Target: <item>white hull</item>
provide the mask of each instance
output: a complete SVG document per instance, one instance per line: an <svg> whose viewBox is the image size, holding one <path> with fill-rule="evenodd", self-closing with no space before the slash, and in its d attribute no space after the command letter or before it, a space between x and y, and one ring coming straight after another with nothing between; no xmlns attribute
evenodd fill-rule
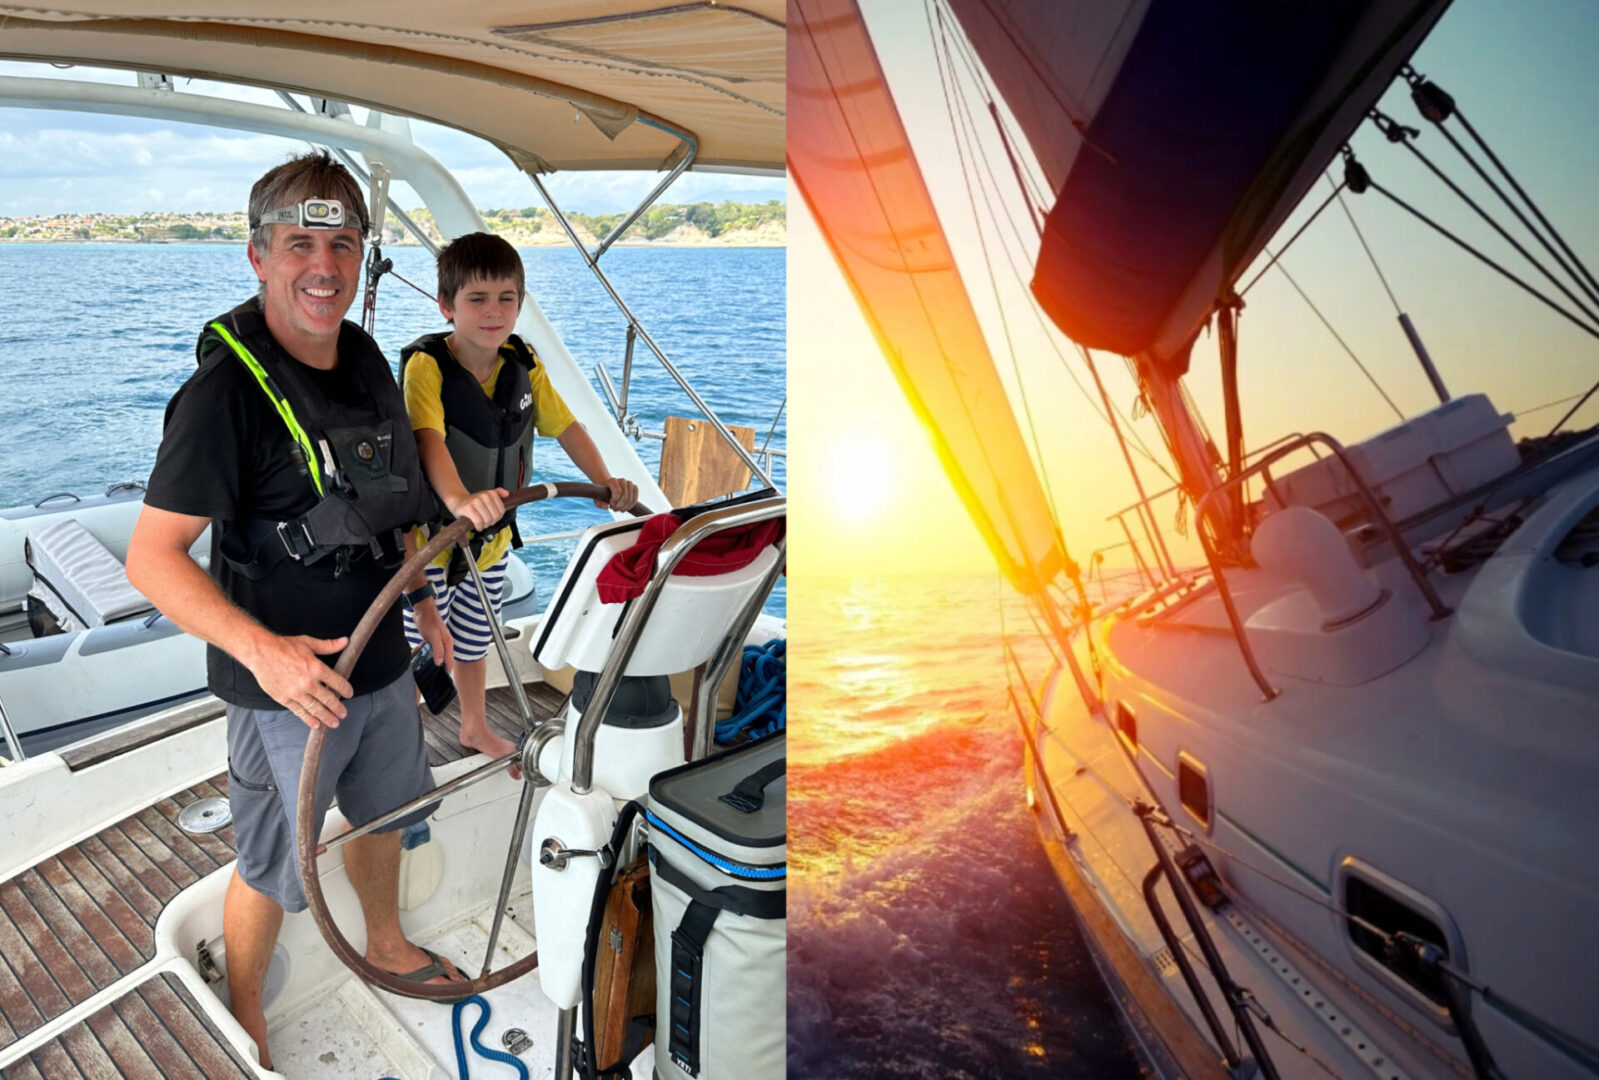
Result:
<svg viewBox="0 0 1599 1080"><path fill-rule="evenodd" d="M1233 902L1205 918L1231 974L1316 1062L1267 1031L1263 1033L1282 1075L1325 1075L1317 1061L1343 1076L1471 1076L1471 1065L1446 1008L1361 945L1338 909L1355 910L1374 882L1443 930L1454 964L1500 995L1492 1002L1474 994L1471 1017L1500 1068L1510 1078L1592 1076L1541 1024L1592 1045L1599 1037L1599 984L1587 959L1599 948L1599 873L1577 855L1598 843L1599 800L1592 783L1599 750L1599 576L1581 566L1571 530L1599 507L1599 472L1589 454L1550 486L1524 515L1526 521L1478 568L1431 578L1452 615L1436 621L1393 558L1375 569L1395 605L1421 629L1421 646L1375 650L1377 673L1351 674L1323 649L1307 656L1272 639L1282 624L1260 614L1293 590L1259 569L1225 571L1235 603L1276 697L1266 702L1244 665L1213 586L1202 585L1181 599L1135 601L1088 628L1103 664L1102 709L1087 711L1069 679L1057 676L1033 730L1029 758L1043 836L1075 901L1098 904L1101 955L1134 957L1201 1034L1208 1030L1150 915L1139 887L1155 854L1129 799L1152 801L1200 843ZM1195 944L1162 882L1166 910L1190 949ZM1162 828L1162 838L1183 847L1189 838ZM1192 808L1194 790L1208 791L1208 807ZM1205 786L1179 789L1183 771ZM1102 939L1113 924L1121 951ZM1087 642L1079 634L1077 648L1087 670ZM1206 981L1229 1031L1227 1009Z"/></svg>

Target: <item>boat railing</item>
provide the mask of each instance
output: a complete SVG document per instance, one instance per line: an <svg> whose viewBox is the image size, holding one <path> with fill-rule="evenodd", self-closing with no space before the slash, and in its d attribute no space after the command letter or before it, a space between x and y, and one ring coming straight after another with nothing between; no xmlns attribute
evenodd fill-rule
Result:
<svg viewBox="0 0 1599 1080"><path fill-rule="evenodd" d="M1175 483L1108 515L1106 520L1116 522L1122 530L1125 538L1124 544L1109 545L1112 547L1128 546L1136 568L1149 583L1152 589L1157 589L1179 577L1180 573L1171 557L1154 508L1155 501L1172 494L1181 498L1181 486ZM1134 525L1129 523L1128 515L1135 515L1136 528L1141 532L1149 553L1147 558L1138 541Z"/></svg>
<svg viewBox="0 0 1599 1080"><path fill-rule="evenodd" d="M10 758L0 757L0 766L26 760L26 752L23 748L5 710L3 701L0 701L0 736L4 737Z"/></svg>
<svg viewBox="0 0 1599 1080"><path fill-rule="evenodd" d="M687 395L720 437L766 487L775 487L768 466L763 468L755 454L743 446L643 326L600 266L600 259L612 245L692 164L698 152L698 140L693 133L656 119L641 117L637 121L677 137L681 140L674 165L666 177L591 251L584 245L573 224L535 170L527 173L544 202L627 323L623 376L620 391L610 390L615 418L624 431L637 437L637 431L630 430L630 417L626 410L635 344L640 340L652 352L663 368ZM609 384L609 377L602 375L602 385Z"/></svg>
<svg viewBox="0 0 1599 1080"><path fill-rule="evenodd" d="M1175 482L1109 515L1106 520L1118 522L1125 538L1122 543L1109 545L1099 551L1125 546L1130 549L1136 569L1155 592L1184 577L1170 556L1170 547L1155 510L1156 501L1172 495L1179 500L1187 497L1180 483ZM1323 456L1314 443L1306 444L1301 433L1291 433L1245 454L1244 462L1256 461L1291 443L1298 442L1298 447L1306 449L1318 460ZM1280 505L1284 504L1269 472L1265 470L1261 477ZM1141 533L1144 542L1141 546L1136 537ZM1134 515L1136 525L1128 521L1129 515Z"/></svg>
<svg viewBox="0 0 1599 1080"><path fill-rule="evenodd" d="M777 496L708 511L682 524L664 543L657 554L657 569L641 595L629 601L603 671L598 676L575 733L568 733L573 742L572 791L583 796L592 788L594 745L601 718L605 716L656 602L678 563L703 539L719 532L782 517L786 514L786 498ZM695 704L698 723L691 761L709 754L715 723L709 704L736 657L742 656L742 644L785 564L783 541L778 541L779 557L724 636L699 683Z"/></svg>
<svg viewBox="0 0 1599 1080"><path fill-rule="evenodd" d="M1310 432L1284 438L1257 460L1203 495L1195 507L1196 529L1231 629L1250 674L1268 702L1280 694L1265 677L1249 642L1221 564L1214 540L1203 524L1206 510L1258 474L1272 491L1271 466L1294 453L1322 445L1348 475L1372 515L1372 520L1385 535L1436 618L1446 618L1450 613L1401 533L1386 513L1373 492L1351 463L1343 446L1326 433Z"/></svg>

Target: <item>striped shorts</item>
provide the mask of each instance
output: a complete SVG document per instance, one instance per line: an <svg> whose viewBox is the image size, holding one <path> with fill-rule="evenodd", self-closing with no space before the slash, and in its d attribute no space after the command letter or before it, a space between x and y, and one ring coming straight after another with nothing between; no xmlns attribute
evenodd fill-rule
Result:
<svg viewBox="0 0 1599 1080"><path fill-rule="evenodd" d="M426 577L435 589L437 608L453 639L455 661L468 663L482 660L492 646L492 634L489 622L491 615L485 613L482 600L471 577L467 577L454 587L446 586L446 569L430 564L425 569ZM481 573L492 607L492 617L497 618L501 607L510 552ZM408 607L404 612L404 628L407 639L413 648L421 644L422 640L415 627L413 612Z"/></svg>

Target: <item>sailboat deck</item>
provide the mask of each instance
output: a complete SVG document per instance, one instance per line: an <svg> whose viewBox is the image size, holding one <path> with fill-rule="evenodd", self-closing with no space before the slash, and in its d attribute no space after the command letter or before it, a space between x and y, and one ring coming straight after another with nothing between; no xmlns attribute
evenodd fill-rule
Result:
<svg viewBox="0 0 1599 1080"><path fill-rule="evenodd" d="M164 908L189 886L235 859L236 843L232 826L205 836L187 834L176 824L181 808L199 799L228 795L226 772L153 803L0 884L0 1051L94 997L150 962L157 955L155 926ZM221 1041L188 994L171 976L155 976L6 1070L3 1077L128 1075L215 1076L243 1075ZM438 717L421 708L429 765L440 766L472 755L458 743L459 706L454 704ZM511 740L520 735L522 724L511 689L502 686L486 693L489 728ZM552 717L565 699L562 692L542 683L524 687L536 719ZM184 1000L185 1009L178 1009L173 994Z"/></svg>
<svg viewBox="0 0 1599 1080"><path fill-rule="evenodd" d="M458 698L441 715L435 716L424 705L420 709L429 764L436 767L477 753L462 747L458 741L460 721ZM523 734L523 726L512 690L507 686L487 689L486 694L486 717L490 730L514 742ZM523 685L535 722L553 717L565 700L566 694L542 682Z"/></svg>
<svg viewBox="0 0 1599 1080"><path fill-rule="evenodd" d="M198 1080L228 1080L256 1075L231 1047L182 983L170 973L151 977L4 1071L5 1080L67 1080L108 1076L191 1078Z"/></svg>
<svg viewBox="0 0 1599 1080"><path fill-rule="evenodd" d="M224 773L145 808L0 884L0 1050L127 976L156 956L155 926L162 909L185 888L234 858L236 847L231 826L211 835L189 836L176 825L181 807L202 798L226 795L227 779Z"/></svg>

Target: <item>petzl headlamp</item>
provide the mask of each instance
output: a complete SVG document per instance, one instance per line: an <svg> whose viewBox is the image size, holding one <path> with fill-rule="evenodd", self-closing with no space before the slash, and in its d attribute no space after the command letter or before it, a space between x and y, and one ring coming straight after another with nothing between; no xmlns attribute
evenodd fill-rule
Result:
<svg viewBox="0 0 1599 1080"><path fill-rule="evenodd" d="M343 204L337 200L318 198L308 198L298 204L269 211L251 223L252 230L265 225L297 225L302 228L321 229L340 229L345 227L345 210Z"/></svg>

